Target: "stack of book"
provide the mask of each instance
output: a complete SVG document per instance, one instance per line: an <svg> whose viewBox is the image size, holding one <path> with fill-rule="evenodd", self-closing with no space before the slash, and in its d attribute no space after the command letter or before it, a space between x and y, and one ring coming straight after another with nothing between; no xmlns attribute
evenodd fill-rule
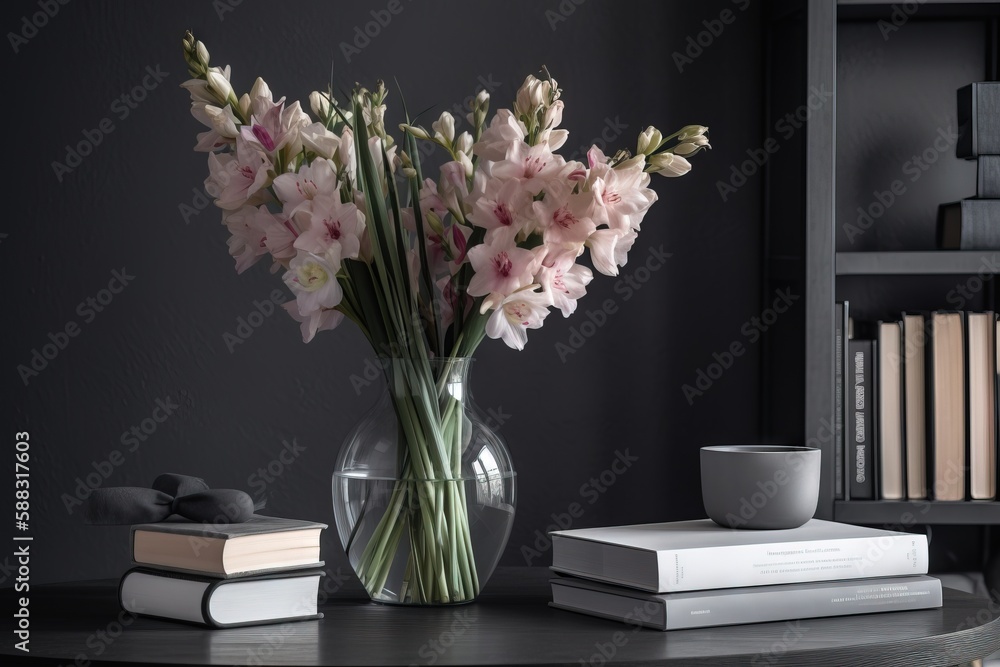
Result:
<svg viewBox="0 0 1000 667"><path fill-rule="evenodd" d="M324 574L320 558L320 533L327 525L320 523L255 515L248 522L218 525L176 521L135 525L131 529L131 552L135 567L124 574L119 587L119 598L122 608L134 614L217 627L231 627L323 618L317 609L319 583Z"/></svg>
<svg viewBox="0 0 1000 667"><path fill-rule="evenodd" d="M977 160L977 197L942 205L939 212L938 239L940 248L951 250L1000 250L1000 82L982 82L970 84L958 90L958 108L959 134L956 150L957 157Z"/></svg>
<svg viewBox="0 0 1000 667"><path fill-rule="evenodd" d="M751 531L725 528L707 520L552 532L553 570L562 575L551 580L554 607L662 630L670 630L797 619L934 608L942 606L941 581L926 575L928 564L926 536L840 524L814 519L797 529Z"/></svg>
<svg viewBox="0 0 1000 667"><path fill-rule="evenodd" d="M903 313L898 321L878 321L870 338L852 336L848 303L838 304L838 363L835 393L843 428L836 433L836 458L843 460L845 482L837 494L853 500L932 500L941 501L990 500L997 498L997 444L1000 431L997 401L1000 384L1000 324L994 312L961 312Z"/></svg>

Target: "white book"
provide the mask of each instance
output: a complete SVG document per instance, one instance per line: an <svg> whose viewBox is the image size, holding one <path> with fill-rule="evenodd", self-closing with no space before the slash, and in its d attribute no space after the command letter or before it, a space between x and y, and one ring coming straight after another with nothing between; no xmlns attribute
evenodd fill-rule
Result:
<svg viewBox="0 0 1000 667"><path fill-rule="evenodd" d="M913 576L781 585L652 595L633 590L567 577L551 580L554 607L664 631L740 624L933 608L942 607L942 589L940 580L926 576Z"/></svg>
<svg viewBox="0 0 1000 667"><path fill-rule="evenodd" d="M869 528L814 519L797 528L785 530L742 530L725 528L705 519L692 521L559 531L552 532L553 569L558 572L657 593L863 578L925 574L928 570L927 540L924 535Z"/></svg>

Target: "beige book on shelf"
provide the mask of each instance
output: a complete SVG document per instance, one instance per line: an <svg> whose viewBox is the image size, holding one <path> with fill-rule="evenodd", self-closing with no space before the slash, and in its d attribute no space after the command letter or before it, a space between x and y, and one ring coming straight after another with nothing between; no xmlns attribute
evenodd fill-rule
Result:
<svg viewBox="0 0 1000 667"><path fill-rule="evenodd" d="M926 449L926 421L925 398L926 386L925 363L925 316L918 314L903 313L903 334L904 414L905 420L904 441L907 499L923 499L927 498Z"/></svg>
<svg viewBox="0 0 1000 667"><path fill-rule="evenodd" d="M968 346L968 435L969 441L970 495L973 500L990 500L996 497L996 409L995 402L996 364L995 341L996 315L992 312L967 314Z"/></svg>
<svg viewBox="0 0 1000 667"><path fill-rule="evenodd" d="M941 501L965 501L966 442L965 367L963 314L956 312L935 312L932 316L931 337L927 344L928 354L928 403L927 408L929 417L928 444L931 450L934 499Z"/></svg>
<svg viewBox="0 0 1000 667"><path fill-rule="evenodd" d="M901 357L902 347L902 331L900 322L880 322L878 326L878 414L878 446L881 498L889 500L902 500L905 496L903 442L903 398Z"/></svg>

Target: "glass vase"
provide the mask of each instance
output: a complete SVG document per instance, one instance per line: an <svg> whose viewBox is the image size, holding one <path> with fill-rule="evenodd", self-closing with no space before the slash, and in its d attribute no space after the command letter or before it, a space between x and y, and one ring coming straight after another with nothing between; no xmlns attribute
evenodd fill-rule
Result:
<svg viewBox="0 0 1000 667"><path fill-rule="evenodd" d="M515 474L504 440L474 405L468 383L471 357L434 359L382 358L386 388L378 402L349 433L338 457L332 483L335 519L340 539L354 569L373 601L413 605L438 605L470 602L478 596L499 560L509 536L515 513Z"/></svg>

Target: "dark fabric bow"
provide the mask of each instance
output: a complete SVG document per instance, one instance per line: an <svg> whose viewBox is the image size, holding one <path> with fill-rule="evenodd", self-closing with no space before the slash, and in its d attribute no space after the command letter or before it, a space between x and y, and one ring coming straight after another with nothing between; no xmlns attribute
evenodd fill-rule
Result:
<svg viewBox="0 0 1000 667"><path fill-rule="evenodd" d="M210 489L203 479L185 475L167 473L158 475L151 488L133 487L112 487L93 490L84 508L84 518L87 523L98 525L125 525L160 522L175 514L194 522L229 523L241 523L250 519L255 509L253 500L246 492L233 489Z"/></svg>

